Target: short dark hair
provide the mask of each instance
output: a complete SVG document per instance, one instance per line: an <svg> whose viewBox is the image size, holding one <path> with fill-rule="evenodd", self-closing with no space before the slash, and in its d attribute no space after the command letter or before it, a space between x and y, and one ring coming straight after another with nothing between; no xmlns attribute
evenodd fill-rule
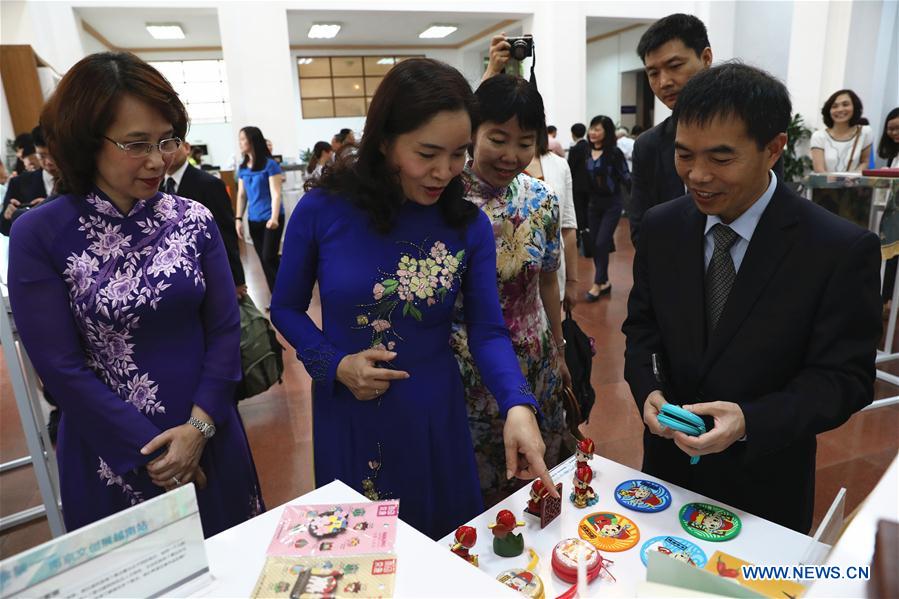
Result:
<svg viewBox="0 0 899 599"><path fill-rule="evenodd" d="M552 125L548 125L550 126L547 126L547 133L552 134L556 133L557 131L557 127Z"/></svg>
<svg viewBox="0 0 899 599"><path fill-rule="evenodd" d="M34 146L33 137L31 133L21 133L15 137L14 144L14 148L18 149L21 148L28 148ZM33 151L29 153L34 153Z"/></svg>
<svg viewBox="0 0 899 599"><path fill-rule="evenodd" d="M679 93L673 116L675 124L697 124L701 126L719 118L735 117L741 120L745 125L747 133L760 150L777 135L786 132L791 119L792 107L789 94L783 83L765 71L733 60L700 72L693 76Z"/></svg>
<svg viewBox="0 0 899 599"><path fill-rule="evenodd" d="M442 111L466 111L474 126L477 118L476 101L468 83L458 70L440 61L424 58L413 58L398 63L384 76L373 97L366 118L362 140L356 154L343 157L331 168L326 169L320 179L307 181L306 190L319 187L329 192L344 195L369 215L375 230L384 233L391 231L405 198L395 172L388 168L382 146L387 146L398 136L416 130ZM477 216L480 208L464 199L461 178L456 176L449 184L437 202L446 221L451 227L462 228Z"/></svg>
<svg viewBox="0 0 899 599"><path fill-rule="evenodd" d="M122 97L128 94L158 110L172 124L175 137L185 138L189 120L186 109L169 82L154 68L136 56L126 52L103 52L85 57L68 70L45 105L40 118L40 124L50 151L61 172L59 190L85 195L93 188L96 175L96 159L104 141L104 136L115 118L117 106Z"/></svg>
<svg viewBox="0 0 899 599"><path fill-rule="evenodd" d="M348 128L342 128L334 137L338 142L343 143L346 139L352 132L352 130Z"/></svg>
<svg viewBox="0 0 899 599"><path fill-rule="evenodd" d="M686 46L694 51L700 57L704 49L710 47L707 31L703 22L698 18L692 15L677 13L665 17L655 22L644 33L637 44L637 53L645 64L645 55L657 49L666 43L674 39L680 39Z"/></svg>
<svg viewBox="0 0 899 599"><path fill-rule="evenodd" d="M47 143L44 135L40 125L38 125L32 130L31 134L32 142L35 147L47 147Z"/></svg>
<svg viewBox="0 0 899 599"><path fill-rule="evenodd" d="M638 124L634 125L631 129L631 135L635 137L642 133L644 130L644 128Z"/></svg>
<svg viewBox="0 0 899 599"><path fill-rule="evenodd" d="M583 137L586 133L587 127L582 123L575 123L571 128L571 132L575 137L579 138Z"/></svg>
<svg viewBox="0 0 899 599"><path fill-rule="evenodd" d="M252 171L259 171L264 170L271 155L266 144L266 139L260 129L255 126L245 126L239 131L243 132L252 147L253 161ZM246 168L249 163L250 155L245 153L239 168Z"/></svg>
<svg viewBox="0 0 899 599"><path fill-rule="evenodd" d="M833 127L834 123L832 116L830 115L830 111L837 98L843 94L848 95L853 105L853 112L849 122L849 126L854 126L861 123L863 107L861 100L853 90L847 89L842 89L833 93L825 102L821 110L823 121L827 127Z"/></svg>
<svg viewBox="0 0 899 599"><path fill-rule="evenodd" d="M883 131L878 148L878 155L889 162L899 154L899 143L893 141L887 132L888 122L899 117L899 107L895 107L889 112L884 122Z"/></svg>
<svg viewBox="0 0 899 599"><path fill-rule="evenodd" d="M505 123L513 117L517 117L519 128L536 131L538 139L546 134L546 124L543 99L535 85L518 76L502 73L482 82L475 92L477 98L480 114L478 126L486 122Z"/></svg>

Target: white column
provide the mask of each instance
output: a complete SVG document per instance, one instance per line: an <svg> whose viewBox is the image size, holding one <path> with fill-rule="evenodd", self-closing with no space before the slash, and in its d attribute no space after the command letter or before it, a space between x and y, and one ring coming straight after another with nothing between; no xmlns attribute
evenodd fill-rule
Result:
<svg viewBox="0 0 899 599"><path fill-rule="evenodd" d="M522 21L523 32L533 34L536 47L536 78L545 105L547 124L558 126L562 140L568 140L566 133L572 124L585 121L586 115L586 86L587 82L586 63L586 18L582 2L545 2L536 6L532 17L528 17Z"/></svg>
<svg viewBox="0 0 899 599"><path fill-rule="evenodd" d="M223 55L226 67L231 104L234 151L238 155L237 142L238 131L245 126L257 126L273 144L275 153L297 158L300 148L298 125L301 113L297 98L299 93L293 87L298 78L292 72L297 66L292 62L287 25L286 10L282 4L263 2L223 2L217 7Z"/></svg>

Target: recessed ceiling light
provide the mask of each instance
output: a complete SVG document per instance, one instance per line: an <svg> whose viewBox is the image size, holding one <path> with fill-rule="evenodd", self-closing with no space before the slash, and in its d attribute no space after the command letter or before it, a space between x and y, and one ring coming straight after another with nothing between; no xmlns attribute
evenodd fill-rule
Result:
<svg viewBox="0 0 899 599"><path fill-rule="evenodd" d="M419 38L444 38L456 31L459 27L452 25L435 25L430 26L428 29L419 34Z"/></svg>
<svg viewBox="0 0 899 599"><path fill-rule="evenodd" d="M341 28L341 24L313 24L308 33L308 38L319 39L328 39L336 37L336 36Z"/></svg>
<svg viewBox="0 0 899 599"><path fill-rule="evenodd" d="M311 58L299 58L298 60L298 64L303 65L311 64L314 60Z"/></svg>
<svg viewBox="0 0 899 599"><path fill-rule="evenodd" d="M395 64L395 59L393 58L382 58L377 61L377 64L384 65L391 65Z"/></svg>
<svg viewBox="0 0 899 599"><path fill-rule="evenodd" d="M149 23L145 25L148 32L154 39L162 40L183 39L185 38L184 31L180 25L175 23L161 23L151 24Z"/></svg>

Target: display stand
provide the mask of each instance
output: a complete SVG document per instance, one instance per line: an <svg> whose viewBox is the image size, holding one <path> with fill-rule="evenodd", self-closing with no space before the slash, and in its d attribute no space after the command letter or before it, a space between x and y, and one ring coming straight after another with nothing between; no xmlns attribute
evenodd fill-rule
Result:
<svg viewBox="0 0 899 599"><path fill-rule="evenodd" d="M48 435L40 403L41 394L38 390L37 377L27 353L19 341L4 285L0 283L0 339L13 392L30 456L23 457L0 465L0 472L32 464L43 504L11 515L0 518L0 531L40 518L46 515L51 533L55 538L66 533L62 516L56 456Z"/></svg>
<svg viewBox="0 0 899 599"><path fill-rule="evenodd" d="M884 247L899 243L891 229L881 226L899 213L899 177L869 177L846 173L818 173L809 175L803 182L809 192L812 201L828 210L878 234ZM899 310L899 284L894 285L883 348L877 350L876 365L899 360L899 353L893 350ZM899 377L879 368L876 371L876 378L899 388ZM869 410L899 403L899 395L878 399L864 409ZM886 260L881 266L881 282L884 278Z"/></svg>

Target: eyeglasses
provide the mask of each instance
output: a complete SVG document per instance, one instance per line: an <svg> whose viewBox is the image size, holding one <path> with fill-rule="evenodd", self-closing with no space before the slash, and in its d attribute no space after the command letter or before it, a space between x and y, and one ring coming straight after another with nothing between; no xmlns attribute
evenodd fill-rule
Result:
<svg viewBox="0 0 899 599"><path fill-rule="evenodd" d="M158 143L146 142L133 142L125 144L120 143L108 137L104 136L104 138L114 144L131 158L143 158L149 155L155 147L162 154L171 154L178 150L182 143L181 139L176 137L162 140Z"/></svg>

